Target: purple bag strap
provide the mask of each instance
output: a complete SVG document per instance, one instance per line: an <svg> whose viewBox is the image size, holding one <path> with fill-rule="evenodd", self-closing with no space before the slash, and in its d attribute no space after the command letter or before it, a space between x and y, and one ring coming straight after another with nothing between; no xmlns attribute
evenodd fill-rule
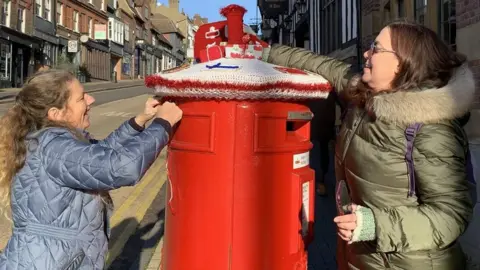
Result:
<svg viewBox="0 0 480 270"><path fill-rule="evenodd" d="M415 196L416 190L416 184L414 164L413 155L413 151L415 138L422 125L421 123L416 123L409 125L405 131L406 145L406 149L405 160L407 164L409 181L409 189L408 196L410 197Z"/></svg>

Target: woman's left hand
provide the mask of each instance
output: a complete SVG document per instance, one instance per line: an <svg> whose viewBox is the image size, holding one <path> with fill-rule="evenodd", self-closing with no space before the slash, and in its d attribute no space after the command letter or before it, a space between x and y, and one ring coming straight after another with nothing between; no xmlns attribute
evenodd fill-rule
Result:
<svg viewBox="0 0 480 270"><path fill-rule="evenodd" d="M145 103L144 112L140 114L135 117L135 121L138 125L143 126L154 117L155 117L157 111L156 107L160 104L160 101L154 98L149 97Z"/></svg>
<svg viewBox="0 0 480 270"><path fill-rule="evenodd" d="M357 205L353 204L351 206L352 212L351 214L343 215L338 216L334 218L334 222L336 223L338 230L338 234L343 240L348 241L346 242L351 241L353 234L353 232L357 226L357 218L355 212L357 208Z"/></svg>

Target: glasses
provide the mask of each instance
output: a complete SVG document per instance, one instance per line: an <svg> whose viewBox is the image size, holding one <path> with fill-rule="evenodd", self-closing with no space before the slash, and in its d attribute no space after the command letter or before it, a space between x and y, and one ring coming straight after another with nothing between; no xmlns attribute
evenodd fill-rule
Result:
<svg viewBox="0 0 480 270"><path fill-rule="evenodd" d="M376 42L372 42L370 46L369 51L370 56L374 54L381 53L392 53L396 55L396 52L391 50L387 50L383 48L378 47Z"/></svg>

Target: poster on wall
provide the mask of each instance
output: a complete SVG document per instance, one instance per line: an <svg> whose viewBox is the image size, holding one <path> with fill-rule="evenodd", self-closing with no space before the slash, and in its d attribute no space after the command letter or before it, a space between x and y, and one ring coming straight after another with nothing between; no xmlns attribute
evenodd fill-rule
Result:
<svg viewBox="0 0 480 270"><path fill-rule="evenodd" d="M94 34L95 40L106 40L107 38L107 28L106 24L95 24L94 27Z"/></svg>

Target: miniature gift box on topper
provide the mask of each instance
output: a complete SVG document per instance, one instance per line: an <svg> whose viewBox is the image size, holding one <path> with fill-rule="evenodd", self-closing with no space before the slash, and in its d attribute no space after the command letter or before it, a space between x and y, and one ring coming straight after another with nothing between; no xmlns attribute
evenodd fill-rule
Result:
<svg viewBox="0 0 480 270"><path fill-rule="evenodd" d="M194 54L196 65L184 65L146 78L146 86L155 88L156 96L171 97L184 97L239 100L258 99L262 100L275 99L286 99L295 100L318 99L326 98L331 90L331 86L322 76L301 70L273 65L262 61L263 50L270 48L267 43L259 39L256 35L247 33L244 29L243 17L247 10L241 6L233 4L221 9L220 12L227 20L205 24L200 26L195 36Z"/></svg>

